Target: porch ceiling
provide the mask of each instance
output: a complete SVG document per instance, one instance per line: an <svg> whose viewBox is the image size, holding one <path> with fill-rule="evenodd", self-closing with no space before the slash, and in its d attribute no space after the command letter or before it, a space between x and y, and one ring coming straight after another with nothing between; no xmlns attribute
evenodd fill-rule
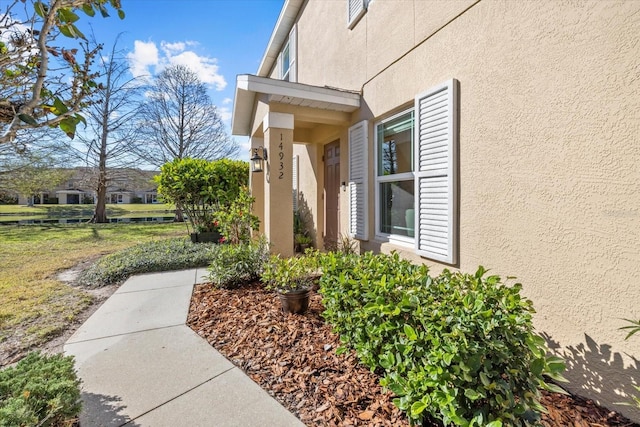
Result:
<svg viewBox="0 0 640 427"><path fill-rule="evenodd" d="M313 86L299 83L295 83L250 75L238 75L232 121L232 134L246 136L250 135L256 97L259 94L265 95L268 103L275 103L300 107L307 109L315 109L350 113L360 108L360 94L353 92L324 87Z"/></svg>

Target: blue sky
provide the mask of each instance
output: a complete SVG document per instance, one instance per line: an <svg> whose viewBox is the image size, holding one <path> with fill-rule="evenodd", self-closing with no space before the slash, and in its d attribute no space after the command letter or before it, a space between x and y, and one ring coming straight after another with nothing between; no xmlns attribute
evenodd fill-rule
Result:
<svg viewBox="0 0 640 427"><path fill-rule="evenodd" d="M93 19L83 15L81 29L85 31L85 25L91 24L97 41L103 43L107 52L119 33L123 33L117 45L127 52L132 73L157 73L165 64L180 63L194 69L210 88L209 93L229 129L236 74L255 74L284 1L280 0L122 0L122 6L127 16L121 21L114 11L109 18L103 19L97 14ZM240 159L248 160L247 137L236 137L243 147Z"/></svg>

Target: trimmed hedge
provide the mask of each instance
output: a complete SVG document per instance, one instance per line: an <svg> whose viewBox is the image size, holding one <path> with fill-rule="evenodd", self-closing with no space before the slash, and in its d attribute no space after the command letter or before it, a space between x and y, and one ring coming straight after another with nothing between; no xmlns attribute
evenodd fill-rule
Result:
<svg viewBox="0 0 640 427"><path fill-rule="evenodd" d="M103 257L81 274L79 280L82 284L90 286L103 286L121 282L125 280L132 275L144 273L175 270L208 266L213 258L214 244L199 243L195 244L184 238L176 238L147 242Z"/></svg>
<svg viewBox="0 0 640 427"><path fill-rule="evenodd" d="M533 303L520 295L521 285L506 286L498 276L486 276L482 267L473 275L445 271L438 277L429 277L427 267L414 265L394 254L388 255L367 253L361 256L331 253L323 256L321 262L323 274L319 283L325 309L324 317L332 324L344 343L355 349L361 361L371 369L383 372L382 385L392 390L398 397L393 402L407 414L411 422L418 425L430 417L441 420L445 425L498 427L504 425L520 426L535 425L543 408L539 403L539 387L559 391L557 386L545 382L543 374L561 382L565 363L557 357L548 357L544 339L535 334L532 323Z"/></svg>
<svg viewBox="0 0 640 427"><path fill-rule="evenodd" d="M54 426L71 425L73 420L79 415L81 409L80 390L81 382L75 373L73 357L58 355L48 356L35 352L29 354L15 366L0 371L0 427L31 426Z"/></svg>

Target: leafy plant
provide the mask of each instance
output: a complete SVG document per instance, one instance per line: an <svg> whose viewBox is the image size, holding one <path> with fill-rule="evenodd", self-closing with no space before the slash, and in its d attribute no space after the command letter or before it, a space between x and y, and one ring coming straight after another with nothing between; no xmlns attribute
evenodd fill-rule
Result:
<svg viewBox="0 0 640 427"><path fill-rule="evenodd" d="M312 287L319 273L319 253L312 249L308 249L303 256L283 258L277 255L272 255L266 265L262 277L262 281L267 284L267 288L275 290L282 293L286 293L297 290L308 289Z"/></svg>
<svg viewBox="0 0 640 427"><path fill-rule="evenodd" d="M29 354L15 366L0 371L0 427L27 426L46 426L69 425L72 419L76 418L81 411L80 388L81 383L74 370L74 362L71 356L54 355L48 356L35 352Z"/></svg>
<svg viewBox="0 0 640 427"><path fill-rule="evenodd" d="M215 286L223 288L234 288L259 279L269 258L269 244L263 235L261 238L250 242L244 242L234 245L219 245L213 248L211 255L212 259L209 269L209 277Z"/></svg>
<svg viewBox="0 0 640 427"><path fill-rule="evenodd" d="M628 334L625 338L625 340L629 339L630 337L639 332L640 332L640 320L636 321L628 319L624 319L625 321L629 323L629 325L619 328L622 330L628 330Z"/></svg>
<svg viewBox="0 0 640 427"><path fill-rule="evenodd" d="M218 214L227 210L240 195L242 187L248 182L249 167L247 162L225 159L210 161L201 159L183 158L168 162L161 167L161 173L154 178L158 184L158 192L164 200L174 204L185 212L193 230L199 232L206 232L217 231Z"/></svg>
<svg viewBox="0 0 640 427"><path fill-rule="evenodd" d="M630 324L619 329L624 330L630 330L625 338L626 341L635 334L640 332L640 320L636 321L628 319L623 319ZM640 409L640 395L636 396L632 396L632 401L629 403L623 403L631 406L635 406ZM633 386L639 393L640 391L640 386Z"/></svg>
<svg viewBox="0 0 640 427"><path fill-rule="evenodd" d="M220 222L220 229L227 242L233 244L245 243L251 241L251 231L257 229L259 225L259 218L251 213L253 203L255 199L251 196L247 186L241 187L235 200L231 201L228 208L218 211L217 216Z"/></svg>
<svg viewBox="0 0 640 427"><path fill-rule="evenodd" d="M546 357L545 340L535 334L532 325L532 303L520 296L521 285L505 286L498 276L486 276L482 267L473 275L444 271L439 277L431 278L426 267L411 264L396 255L375 255L368 253L361 256L330 253L321 257L322 278L320 290L325 308L324 316L335 328L345 343L355 349L361 361L373 370L380 369L385 373L380 383L398 395L394 403L407 414L412 423L419 424L428 416L439 419L446 425L522 426L535 424L544 408L540 405L538 387L561 392L559 387L545 382L543 374L562 382L563 361L556 357Z"/></svg>
<svg viewBox="0 0 640 427"><path fill-rule="evenodd" d="M79 279L81 283L90 286L103 286L120 282L135 274L161 271L165 271L207 266L213 260L213 244L194 244L183 238L152 241L141 244L104 257L82 273Z"/></svg>

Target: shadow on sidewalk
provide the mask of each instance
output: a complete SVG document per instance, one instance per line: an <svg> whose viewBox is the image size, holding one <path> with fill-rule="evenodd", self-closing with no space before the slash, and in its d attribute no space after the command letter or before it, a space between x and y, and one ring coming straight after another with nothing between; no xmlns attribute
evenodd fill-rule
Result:
<svg viewBox="0 0 640 427"><path fill-rule="evenodd" d="M118 414L127 407L119 403L123 400L119 397L83 392L82 395L83 407L80 427L118 427L126 425L128 427L135 427L140 425L130 420L129 416Z"/></svg>

